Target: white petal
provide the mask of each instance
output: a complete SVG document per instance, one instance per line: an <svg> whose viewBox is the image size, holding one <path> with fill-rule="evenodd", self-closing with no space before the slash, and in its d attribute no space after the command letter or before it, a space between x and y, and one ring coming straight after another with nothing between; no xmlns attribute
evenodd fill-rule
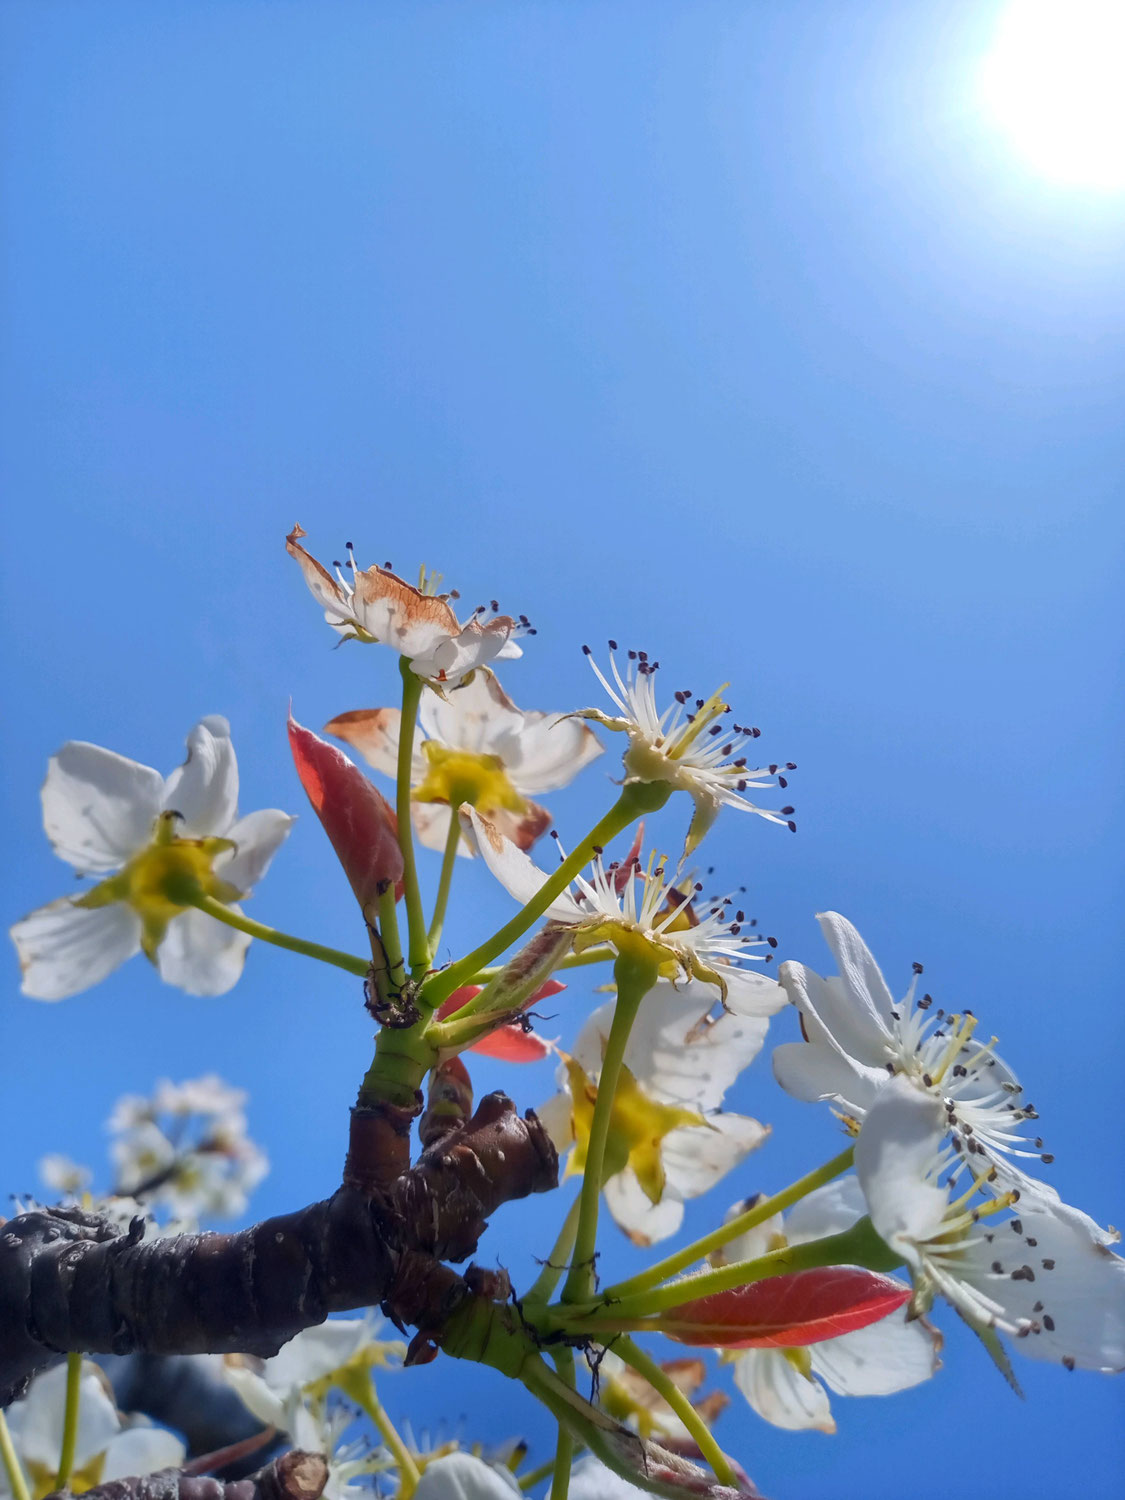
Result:
<svg viewBox="0 0 1125 1500"><path fill-rule="evenodd" d="M517 742L508 745L502 753L514 785L524 795L537 795L566 786L602 752L603 748L591 729L577 719L536 712L527 712Z"/></svg>
<svg viewBox="0 0 1125 1500"><path fill-rule="evenodd" d="M212 835L225 836L236 819L239 782L237 765L228 722L223 716L214 715L201 720L187 736L187 757L183 765L171 773L165 783L162 805L164 810L177 812L183 817L176 830L180 836L195 838Z"/></svg>
<svg viewBox="0 0 1125 1500"><path fill-rule="evenodd" d="M424 695L419 709L419 720L427 735L448 747L480 754L494 754L506 759L505 750L522 730L525 716L508 697L493 674L487 670L482 670L443 697L433 693Z"/></svg>
<svg viewBox="0 0 1125 1500"><path fill-rule="evenodd" d="M1125 1369L1125 1261L1091 1238L1084 1226L1053 1213L1019 1212L1022 1235L999 1229L989 1251L1003 1262L1004 1275L990 1276L983 1290L1015 1316L1036 1321L1041 1330L1015 1342L1017 1352L1028 1357L1057 1360L1072 1359L1079 1368L1115 1372ZM1011 1279L1012 1269L1031 1268L1034 1279Z"/></svg>
<svg viewBox="0 0 1125 1500"><path fill-rule="evenodd" d="M775 1079L788 1094L807 1102L830 1100L855 1118L862 1118L889 1075L857 1064L835 1047L825 1042L811 1041L781 1044L774 1049L772 1063Z"/></svg>
<svg viewBox="0 0 1125 1500"><path fill-rule="evenodd" d="M855 1146L855 1168L875 1229L884 1240L905 1252L912 1246L927 1241L939 1231L948 1201L948 1193L925 1180L940 1150L944 1127L943 1102L901 1078L890 1079L866 1116Z"/></svg>
<svg viewBox="0 0 1125 1500"><path fill-rule="evenodd" d="M235 822L225 835L235 843L237 849L228 857L221 856L215 865L224 878L245 894L249 892L264 876L275 854L288 835L296 819L278 809L263 809L247 815Z"/></svg>
<svg viewBox="0 0 1125 1500"><path fill-rule="evenodd" d="M786 990L773 978L749 969L730 964L719 970L727 986L726 1005L737 1016L768 1018L778 1013L787 1003Z"/></svg>
<svg viewBox="0 0 1125 1500"><path fill-rule="evenodd" d="M412 802L411 811L413 825L419 841L423 846L440 852L444 850L449 828L451 810L448 804ZM470 858L475 857L475 842L463 833L458 843L457 855Z"/></svg>
<svg viewBox="0 0 1125 1500"><path fill-rule="evenodd" d="M461 812L462 827L494 876L521 905L525 905L536 896L549 877L528 856L502 835L492 822L482 817L472 808L463 808ZM580 909L574 899L565 893L548 907L545 915L556 920L574 922L581 917Z"/></svg>
<svg viewBox="0 0 1125 1500"><path fill-rule="evenodd" d="M17 1449L23 1458L53 1471L60 1454L65 1412L66 1362L36 1377L25 1398L13 1404L8 1414ZM120 1423L116 1410L92 1364L84 1363L80 1386L79 1417L75 1456L76 1466L80 1467L104 1450L120 1430Z"/></svg>
<svg viewBox="0 0 1125 1500"><path fill-rule="evenodd" d="M931 1377L940 1365L935 1338L920 1321L907 1321L904 1309L857 1331L812 1345L809 1349L814 1371L839 1395L850 1396L884 1395L912 1387Z"/></svg>
<svg viewBox="0 0 1125 1500"><path fill-rule="evenodd" d="M822 932L836 960L838 972L853 1000L860 1003L875 1025L888 1035L891 1031L895 1002L872 955L855 927L838 913L827 912L817 915Z"/></svg>
<svg viewBox="0 0 1125 1500"><path fill-rule="evenodd" d="M605 1202L613 1218L635 1244L644 1247L654 1244L674 1234L683 1222L683 1201L666 1194L659 1203L653 1204L643 1190L633 1170L627 1168L606 1181L604 1188Z"/></svg>
<svg viewBox="0 0 1125 1500"><path fill-rule="evenodd" d="M758 1258L776 1246L776 1237L785 1235L783 1216L778 1213L732 1239L708 1257L712 1265L719 1266ZM748 1200L734 1205L724 1217L724 1225L740 1215L751 1205Z"/></svg>
<svg viewBox="0 0 1125 1500"><path fill-rule="evenodd" d="M141 922L131 908L121 903L90 909L78 907L68 898L61 898L35 911L13 925L10 931L18 952L23 977L21 987L23 993L41 1000L59 1000L94 986L140 949Z"/></svg>
<svg viewBox="0 0 1125 1500"><path fill-rule="evenodd" d="M789 1244L797 1244L843 1232L851 1227L869 1212L857 1177L849 1173L815 1190L797 1203L786 1215L785 1231Z"/></svg>
<svg viewBox="0 0 1125 1500"><path fill-rule="evenodd" d="M126 1477L151 1474L166 1468L180 1468L186 1459L186 1450L183 1442L166 1429L156 1426L136 1426L122 1432L114 1438L107 1450L99 1484Z"/></svg>
<svg viewBox="0 0 1125 1500"><path fill-rule="evenodd" d="M537 1107L535 1112L540 1122L546 1130L561 1158L574 1142L573 1112L571 1096L567 1091L551 1096L542 1106Z"/></svg>
<svg viewBox="0 0 1125 1500"><path fill-rule="evenodd" d="M710 1116L705 1127L682 1127L671 1132L664 1139L661 1152L666 1172L667 1190L687 1199L701 1195L743 1160L745 1156L762 1144L770 1132L768 1127L751 1118L735 1114L719 1114Z"/></svg>
<svg viewBox="0 0 1125 1500"><path fill-rule="evenodd" d="M772 1349L752 1349L744 1352L734 1361L734 1383L758 1415L777 1426L789 1430L817 1430L832 1434L836 1429L826 1392L818 1382L801 1374L786 1357L783 1351Z"/></svg>
<svg viewBox="0 0 1125 1500"><path fill-rule="evenodd" d="M678 987L661 980L645 998L627 1043L624 1061L644 1088L661 1100L706 1110L718 1108L727 1090L756 1057L766 1036L767 1021L715 1010L716 993L713 987L697 981ZM612 1003L590 1017L607 1036L612 1017Z"/></svg>
<svg viewBox="0 0 1125 1500"><path fill-rule="evenodd" d="M456 1452L427 1465L414 1494L416 1500L511 1500L512 1495L521 1493L516 1478L506 1471L502 1471L467 1453Z"/></svg>
<svg viewBox="0 0 1125 1500"><path fill-rule="evenodd" d="M630 1500L648 1493L631 1484L591 1455L587 1455L576 1464L571 1473L567 1500Z"/></svg>
<svg viewBox="0 0 1125 1500"><path fill-rule="evenodd" d="M321 1379L339 1369L372 1340L375 1326L371 1318L354 1319L330 1319L319 1325L303 1330L288 1342L277 1355L267 1360L263 1372L263 1377L272 1388L286 1394Z"/></svg>
<svg viewBox="0 0 1125 1500"><path fill-rule="evenodd" d="M780 965L779 978L791 1000L811 1023L806 1029L813 1040L823 1040L838 1048L847 1056L870 1066L881 1066L893 1041L892 1034L872 1005L865 991L858 992L838 977L824 978L802 964L789 961Z"/></svg>
<svg viewBox="0 0 1125 1500"><path fill-rule="evenodd" d="M236 1392L246 1408L264 1424L286 1430L287 1414L285 1401L258 1373L243 1365L229 1363L224 1366L223 1375L225 1380Z"/></svg>
<svg viewBox="0 0 1125 1500"><path fill-rule="evenodd" d="M399 649L410 658L411 669L418 675L455 687L469 673L497 658L522 655L522 651L510 637L512 622L505 617L498 617L481 624L472 619L453 639L447 636L436 638L433 631L429 632L429 643L422 644L425 632L416 633L417 645L402 645Z"/></svg>
<svg viewBox="0 0 1125 1500"><path fill-rule="evenodd" d="M230 928L201 911L187 910L172 919L157 954L159 972L164 981L194 995L213 996L224 994L236 984L242 973L246 953L251 941L248 935ZM234 904L230 909L240 913L240 908Z"/></svg>
<svg viewBox="0 0 1125 1500"><path fill-rule="evenodd" d="M98 746L84 742L68 741L50 761L41 794L45 830L57 854L82 872L103 873L118 868L151 839L153 823L160 810L163 781L158 772Z"/></svg>

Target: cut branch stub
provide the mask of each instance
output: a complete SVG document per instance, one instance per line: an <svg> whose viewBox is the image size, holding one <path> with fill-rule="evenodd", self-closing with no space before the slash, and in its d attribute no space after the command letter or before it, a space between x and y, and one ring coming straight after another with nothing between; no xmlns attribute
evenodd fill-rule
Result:
<svg viewBox="0 0 1125 1500"><path fill-rule="evenodd" d="M328 1462L322 1454L293 1449L244 1479L226 1482L212 1478L193 1475L181 1469L166 1469L144 1476L113 1480L84 1492L90 1500L319 1500L329 1477ZM57 1491L46 1500L60 1500L70 1491Z"/></svg>

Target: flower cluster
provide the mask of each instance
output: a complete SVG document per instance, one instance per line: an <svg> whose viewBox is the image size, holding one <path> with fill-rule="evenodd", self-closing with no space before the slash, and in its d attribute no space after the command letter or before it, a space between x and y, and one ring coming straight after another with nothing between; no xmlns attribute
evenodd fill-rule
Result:
<svg viewBox="0 0 1125 1500"><path fill-rule="evenodd" d="M756 1500L757 1490L711 1432L730 1396L701 1393L709 1370L703 1353L659 1363L638 1342L651 1333L718 1355L717 1368L764 1421L786 1430L836 1431L832 1397L889 1395L926 1382L940 1367L941 1335L928 1319L941 1299L952 1306L1014 1384L1006 1343L1025 1356L1104 1373L1125 1369L1125 1261L1112 1249L1118 1236L1064 1201L1040 1170L1053 1163L1022 1085L972 1011L939 1007L914 976L897 1000L858 931L834 911L818 917L836 972L826 975L792 959L770 968L778 946L746 911L761 895L715 893L693 862L702 840L728 808L795 830L787 761L753 765L759 729L737 721L723 693L659 692L661 664L639 649L591 665L610 707L521 709L496 674L534 630L493 601L461 618L438 576L422 572L415 587L385 565L359 568L350 545L330 570L304 548L299 525L285 545L338 641L383 645L398 656L399 705L345 710L324 727L389 784L290 716L287 734L298 778L350 884L359 955L255 922L241 908L294 821L275 808L239 817L237 765L226 719L209 716L189 732L187 760L168 776L82 741L51 757L41 797L52 848L92 884L33 912L12 927L26 994L50 1001L78 993L142 950L166 982L202 996L232 988L254 937L342 971L379 1031L359 1087L342 1193L284 1221L223 1240L191 1241L193 1289L216 1245L254 1246L237 1270L255 1311L271 1238L302 1288L277 1325L218 1335L206 1348L276 1351L283 1335L321 1315L270 1358L227 1354L221 1392L296 1447L326 1456L328 1500L355 1500L388 1482L404 1500L499 1500L535 1487L536 1473L516 1479L522 1447L489 1456L452 1441L430 1450L398 1434L376 1392L374 1375L445 1352L491 1365L522 1382L560 1422L552 1500L565 1494L575 1447L589 1450L573 1471L572 1500L639 1493ZM247 1135L246 1096L211 1074L120 1099L111 1121L114 1193L95 1203L87 1169L56 1153L40 1165L71 1226L94 1206L111 1227L155 1211L165 1240L202 1219L242 1214L267 1160ZM0 1500L42 1500L73 1451L72 1489L184 1457L174 1438L119 1416L94 1369L41 1374L0 1431ZM845 1150L770 1196L746 1195L772 1131L758 1116L754 1062L783 1011L797 1012L801 1037L774 1046L773 1077L797 1101L827 1103L845 1130ZM578 1189L532 1286L514 1288L506 1269L453 1271L438 1255L466 1260L496 1207L556 1183L552 1146ZM605 1215L643 1252L679 1233L692 1203L729 1178L741 1199L723 1223L609 1286L598 1264ZM612 804L583 836L563 842L546 805L604 752L593 725L622 738ZM323 1219L358 1196L364 1231L379 1236L388 1285L346 1295ZM474 1106L471 1068L481 1054L511 1064L554 1058L556 1093L521 1119L498 1092ZM512 897L513 914L455 957L444 934L452 890L475 871ZM385 1340L375 1318L325 1318L371 1297L414 1341ZM602 965L604 1001L581 1017L573 971ZM586 1402L575 1379L573 1350L584 1349L600 1398ZM666 808L683 816L669 844L644 841ZM429 884L415 844L442 854ZM531 852L550 829L558 863ZM411 1169L408 1136L416 1120L420 1155ZM557 1038L533 1029L562 1014ZM775 788L778 807L751 800Z"/></svg>

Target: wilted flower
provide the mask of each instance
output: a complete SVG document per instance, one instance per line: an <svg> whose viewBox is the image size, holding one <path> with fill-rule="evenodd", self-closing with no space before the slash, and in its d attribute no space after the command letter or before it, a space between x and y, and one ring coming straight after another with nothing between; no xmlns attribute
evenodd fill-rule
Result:
<svg viewBox="0 0 1125 1500"><path fill-rule="evenodd" d="M491 672L483 669L444 696L425 694L419 709L419 730L412 752L412 817L422 844L440 850L448 837L451 806L470 805L487 817L521 849L527 849L550 824L550 813L530 798L568 785L602 750L592 730L570 718L517 708ZM396 778L401 713L395 708L350 711L331 720L324 728L360 752L374 768ZM457 852L471 854L469 842L461 838Z"/></svg>
<svg viewBox="0 0 1125 1500"><path fill-rule="evenodd" d="M788 785L784 772L797 768L791 763L750 769L742 752L759 733L757 729L721 722L732 711L718 692L705 699L695 698L689 690L676 691L674 704L661 711L656 703L655 676L660 662L649 662L647 653L631 651L624 679L611 653L612 684L597 665L588 647L583 648L595 673L620 713L614 716L593 708L579 711L577 716L594 720L609 729L626 733L630 744L623 757L627 781L666 783L690 794L696 806L686 840L686 853L695 849L714 822L722 805L752 812L795 830L792 806L774 810L761 808L742 795L746 790Z"/></svg>
<svg viewBox="0 0 1125 1500"><path fill-rule="evenodd" d="M609 1347L596 1357L599 1403L608 1413L636 1430L643 1437L656 1437L663 1445L674 1449L695 1450L694 1440L680 1417L644 1377L628 1365ZM724 1392L712 1391L707 1396L695 1399L706 1378L707 1368L702 1358L690 1357L662 1361L661 1369L679 1391L691 1400L696 1411L710 1427L731 1402Z"/></svg>
<svg viewBox="0 0 1125 1500"><path fill-rule="evenodd" d="M82 1362L77 1438L70 1489L74 1494L112 1480L184 1464L185 1445L169 1431L137 1421L126 1424L107 1393L105 1378L94 1363ZM12 1404L6 1413L13 1443L32 1487L32 1500L39 1500L55 1489L55 1476L61 1452L64 1424L67 1367L64 1362L36 1377L24 1398ZM0 1463L0 1496L9 1497L10 1491L4 1466Z"/></svg>
<svg viewBox="0 0 1125 1500"><path fill-rule="evenodd" d="M937 1338L921 1321L908 1321L904 1309L878 1321L836 1337L792 1347L748 1348L733 1355L735 1384L755 1411L769 1423L791 1430L811 1428L834 1433L836 1425L830 1413L828 1389L842 1396L883 1395L911 1387L930 1377L939 1366ZM772 1251L846 1231L868 1212L857 1180L852 1175L812 1192L785 1215L778 1214L732 1240L710 1258L715 1265L753 1259ZM750 1206L745 1204L733 1208L728 1218Z"/></svg>
<svg viewBox="0 0 1125 1500"><path fill-rule="evenodd" d="M769 1129L750 1117L719 1111L725 1092L761 1049L768 1023L765 1018L722 1013L713 1018L714 992L694 982L678 988L662 980L644 1000L629 1038L614 1104L606 1152L605 1200L612 1216L636 1244L647 1245L666 1238L680 1228L684 1201L704 1193L765 1139ZM557 1078L563 1090L538 1111L561 1153L573 1146L567 1174L579 1172L584 1164L605 1045L611 1025L614 1001L593 1012L580 1032L572 1055L565 1057Z"/></svg>
<svg viewBox="0 0 1125 1500"><path fill-rule="evenodd" d="M856 1172L875 1230L905 1260L914 1281L913 1311L925 1313L936 1295L942 1295L994 1347L996 1332L1015 1336L1020 1354L1106 1372L1125 1370L1125 1262L1089 1233L1087 1216L1062 1204L1012 1208L1018 1192L991 1198L985 1179L952 1197L961 1162L947 1144L943 1102L902 1076L889 1081L870 1107L855 1146Z"/></svg>
<svg viewBox="0 0 1125 1500"><path fill-rule="evenodd" d="M230 989L240 976L250 938L192 907L192 899L205 894L233 907L261 879L294 820L274 808L237 817L238 771L227 719L213 715L201 721L189 734L187 761L168 776L90 743L70 741L51 759L42 791L44 825L56 853L80 872L105 877L80 896L61 898L31 913L11 928L23 974L22 992L39 999L58 1000L93 986L141 949L158 968L163 980L196 995L219 995Z"/></svg>
<svg viewBox="0 0 1125 1500"><path fill-rule="evenodd" d="M639 951L656 962L664 978L691 977L716 986L726 1006L742 1016L771 1016L785 1005L785 995L777 983L741 966L740 959L761 957L753 950L774 945L757 934L742 912L730 913L727 899L711 903L700 913L692 903L702 887L679 879L665 880L663 868L641 872L632 855L623 866L606 865L599 854L588 878L580 877L547 908L546 915L553 923L574 929L573 946L578 952L603 942L618 950ZM527 905L549 877L491 823L470 808L462 813L462 823L490 870L516 900Z"/></svg>
<svg viewBox="0 0 1125 1500"><path fill-rule="evenodd" d="M518 657L523 653L514 638L523 623L501 614L486 618L483 606L462 626L448 602L455 594L439 594L433 589L436 579L418 589L396 576L389 568L357 569L349 544L347 565L335 564L335 577L305 550L298 540L307 534L297 524L286 538L287 551L298 562L310 591L324 609L326 622L344 639L387 644L404 656L415 674L441 690L458 685L466 675L494 660Z"/></svg>

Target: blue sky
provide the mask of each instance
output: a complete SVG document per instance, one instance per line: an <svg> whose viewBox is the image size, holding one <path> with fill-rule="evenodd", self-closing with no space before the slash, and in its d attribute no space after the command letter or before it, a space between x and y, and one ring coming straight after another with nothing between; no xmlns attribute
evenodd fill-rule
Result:
<svg viewBox="0 0 1125 1500"><path fill-rule="evenodd" d="M985 3L873 3L121 4L6 4L2 9L7 335L2 376L6 694L4 911L12 918L69 888L42 835L36 793L49 755L67 738L89 739L169 771L197 717L227 713L241 758L244 809L278 805L304 815L251 908L263 920L345 948L363 944L352 902L286 758L285 706L314 727L343 709L395 701L391 656L332 642L282 545L295 519L326 558L354 540L361 560L437 566L470 602L495 597L540 629L503 679L521 705L562 710L598 700L579 646L613 637L645 647L693 686L722 683L769 758L794 760L799 836L731 814L706 846L718 880L749 886L748 902L787 956L822 962L815 911L838 908L859 925L897 989L920 959L938 1001L973 1007L1035 1096L1062 1193L1108 1223L1125 1221L1121 1115L1121 627L1125 199L1044 181L981 116L972 85L998 11ZM353 985L310 963L256 947L233 994L202 1002L161 987L141 958L92 992L52 1007L19 997L13 958L3 996L3 1190L28 1191L43 1151L98 1157L102 1122L117 1094L214 1068L252 1092L251 1125L275 1164L254 1205L264 1214L325 1194L335 1182L370 1030ZM838 1407L839 1435L782 1435L734 1404L719 1432L769 1495L936 1499L965 1482L1025 1500L1112 1489L1125 1473L1121 1385L1022 1362L1027 1401L1014 1398L966 1331L946 1320L945 1368L927 1389ZM421 1427L486 1439L524 1433L546 1457L550 1422L477 1369L441 1362L387 1384L387 1407ZM732 1102L774 1124L773 1140L687 1222L702 1233L736 1196L779 1185L839 1149L830 1116L781 1097L762 1057ZM524 1275L553 1238L562 1195L505 1212L481 1251ZM446 934L455 951L505 916L508 898L468 871ZM571 843L610 796L611 756L550 802ZM551 1071L478 1066L474 1081L534 1106L552 1090ZM565 1036L593 1001L577 982L559 1011ZM619 1236L606 1239L607 1265L639 1264Z"/></svg>

